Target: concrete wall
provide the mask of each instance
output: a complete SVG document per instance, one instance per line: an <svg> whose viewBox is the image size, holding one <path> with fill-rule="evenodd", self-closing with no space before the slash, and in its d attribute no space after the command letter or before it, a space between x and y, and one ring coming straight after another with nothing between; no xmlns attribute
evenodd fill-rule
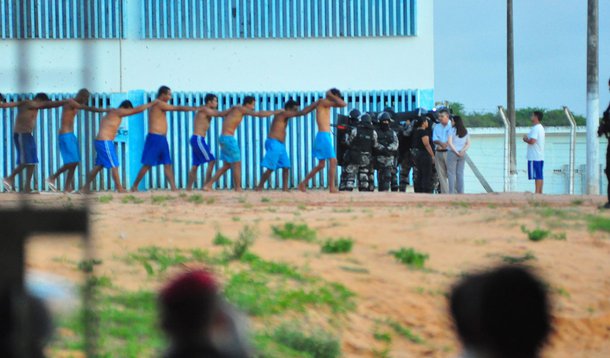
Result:
<svg viewBox="0 0 610 358"><path fill-rule="evenodd" d="M434 89L434 67L433 0L418 1L418 37L325 39L311 39L203 40L140 40L139 0L127 0L127 38L123 40L27 40L20 51L18 40L5 40L0 42L0 49L3 59L0 63L0 92L73 92L84 85L96 92L124 92L136 89L155 89L161 84L166 84L179 91L303 91L320 90L335 86L345 90L387 90L413 88ZM30 77L28 83L20 84L18 69L25 57L24 52L28 55L24 64Z"/></svg>

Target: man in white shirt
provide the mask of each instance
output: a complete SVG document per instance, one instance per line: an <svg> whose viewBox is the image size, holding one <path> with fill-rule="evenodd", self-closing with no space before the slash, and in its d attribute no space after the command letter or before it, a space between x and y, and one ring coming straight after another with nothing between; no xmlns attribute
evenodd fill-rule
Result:
<svg viewBox="0 0 610 358"><path fill-rule="evenodd" d="M535 190L536 194L542 194L543 188L544 153L545 139L545 132L541 122L543 118L543 113L539 111L534 111L531 117L531 120L533 125L530 130L529 134L523 137L523 141L528 144L527 152L528 168L528 176L529 180L535 180Z"/></svg>
<svg viewBox="0 0 610 358"><path fill-rule="evenodd" d="M439 123L435 124L432 135L433 141L435 145L435 164L441 188L441 193L445 194L449 193L447 165L448 143L448 139L452 132L452 127L450 123L450 112L446 109L439 110Z"/></svg>

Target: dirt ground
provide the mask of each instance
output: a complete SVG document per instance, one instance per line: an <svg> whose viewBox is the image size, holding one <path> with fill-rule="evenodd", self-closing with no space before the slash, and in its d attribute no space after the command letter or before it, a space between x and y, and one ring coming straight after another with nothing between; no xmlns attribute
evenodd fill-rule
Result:
<svg viewBox="0 0 610 358"><path fill-rule="evenodd" d="M211 241L218 230L234 238L245 224L258 228L259 236L253 247L254 252L265 259L285 262L304 267L325 279L341 283L356 293L357 310L347 315L348 328L342 332L342 348L346 357L371 357L371 347L380 346L372 335L376 320L391 318L410 328L429 343L423 346L396 339L392 344L390 357L455 357L460 350L447 315L446 293L461 274L502 263L503 257L531 254L536 258L529 262L548 283L552 291L555 331L544 357L610 357L610 237L608 233L589 231L586 218L593 215L610 217L596 208L604 201L603 197L534 196L530 194L500 194L456 196L373 193L329 195L325 192L295 193L264 192L239 194L224 192L201 193L207 203L197 204L188 202L184 195L154 192L137 194L145 202L137 204L120 202L123 196L115 194L109 203L100 203L101 194L93 196L92 233L96 255L105 262L143 246L214 249ZM82 246L74 239L60 238L52 242L39 237L28 245L28 261L30 269L54 273L76 281L79 276L60 262L65 258L78 259ZM352 252L344 255L321 255L319 246L308 243L273 239L270 226L286 222L304 222L317 231L319 237L351 237L355 242ZM117 264L103 267L112 273L115 283L126 289L134 290L146 285L145 273ZM429 254L426 271L412 270L397 262L388 251L411 247ZM84 197L42 194L28 198L34 206L79 206ZM529 241L522 231L522 225L530 229L546 228L559 237L565 234L566 240ZM13 207L19 204L17 195L0 195L0 207ZM174 199L153 204L153 195L171 195Z"/></svg>

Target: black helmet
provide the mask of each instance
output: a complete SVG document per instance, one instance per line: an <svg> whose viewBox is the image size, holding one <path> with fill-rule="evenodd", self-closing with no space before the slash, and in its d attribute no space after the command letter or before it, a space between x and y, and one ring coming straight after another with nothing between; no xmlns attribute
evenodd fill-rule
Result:
<svg viewBox="0 0 610 358"><path fill-rule="evenodd" d="M390 114L386 112L381 112L378 116L378 118L379 122L383 122L385 121L392 122L392 120Z"/></svg>
<svg viewBox="0 0 610 358"><path fill-rule="evenodd" d="M354 109L350 111L349 116L352 119L357 119L361 116L361 112L357 109Z"/></svg>
<svg viewBox="0 0 610 358"><path fill-rule="evenodd" d="M371 116L367 113L364 113L360 115L359 119L362 123L371 124L372 124Z"/></svg>
<svg viewBox="0 0 610 358"><path fill-rule="evenodd" d="M394 119L396 115L396 112L392 109L394 108L388 107L387 106L384 110L384 112L388 113L390 115L391 119Z"/></svg>

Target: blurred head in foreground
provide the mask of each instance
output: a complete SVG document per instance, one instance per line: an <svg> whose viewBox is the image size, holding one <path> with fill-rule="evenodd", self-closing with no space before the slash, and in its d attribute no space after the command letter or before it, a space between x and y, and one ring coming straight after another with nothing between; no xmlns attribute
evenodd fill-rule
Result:
<svg viewBox="0 0 610 358"><path fill-rule="evenodd" d="M249 348L246 342L244 324L233 309L221 296L218 284L214 278L209 272L202 270L196 270L179 275L171 281L161 290L159 298L162 328L172 343L166 357L170 358L185 357L250 357Z"/></svg>
<svg viewBox="0 0 610 358"><path fill-rule="evenodd" d="M514 266L505 266L486 272L467 276L454 287L450 296L450 310L457 332L465 350L465 357L506 358L537 358L551 331L550 307L545 286L539 279L526 268Z"/></svg>
<svg viewBox="0 0 610 358"><path fill-rule="evenodd" d="M43 301L29 294L25 295L23 302L16 302L15 297L4 290L0 296L0 357L18 357L24 354L28 357L37 358L45 357L44 350L52 335L53 329L51 316L46 306ZM18 342L19 337L16 330L18 325L26 329L21 333L25 335L25 339L20 346ZM21 308L23 316L21 322L18 312Z"/></svg>

